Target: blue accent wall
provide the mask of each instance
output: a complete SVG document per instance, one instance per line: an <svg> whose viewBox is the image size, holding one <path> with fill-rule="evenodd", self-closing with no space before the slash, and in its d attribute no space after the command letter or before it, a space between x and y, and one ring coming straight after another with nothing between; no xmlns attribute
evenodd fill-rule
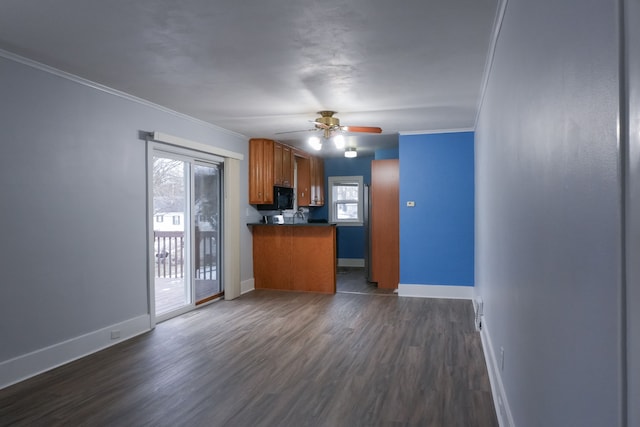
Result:
<svg viewBox="0 0 640 427"><path fill-rule="evenodd" d="M360 156L356 158L350 159L342 157L336 158L328 158L324 159L325 185L325 206L317 208L313 208L311 214L313 218L328 218L328 186L327 184L329 176L363 176L363 180L364 184L370 184L371 180L371 161L375 158L372 156ZM363 259L365 256L364 227L360 226L337 226L337 257L342 258Z"/></svg>
<svg viewBox="0 0 640 427"><path fill-rule="evenodd" d="M379 160L398 159L399 157L399 149L400 148L396 147L395 148L385 149L380 149L375 151L375 160Z"/></svg>
<svg viewBox="0 0 640 427"><path fill-rule="evenodd" d="M474 132L459 132L457 133L413 135L401 135L399 145L400 179L400 283L405 284L448 285L474 286ZM415 201L415 207L406 207L407 201Z"/></svg>

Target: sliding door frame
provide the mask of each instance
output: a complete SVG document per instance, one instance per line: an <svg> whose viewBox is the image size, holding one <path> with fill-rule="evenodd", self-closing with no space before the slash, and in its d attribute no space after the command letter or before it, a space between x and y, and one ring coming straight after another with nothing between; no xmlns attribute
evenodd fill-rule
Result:
<svg viewBox="0 0 640 427"><path fill-rule="evenodd" d="M189 301L182 307L157 315L155 304L156 300L155 289L155 254L150 254L149 259L149 303L150 311L155 323L189 312L196 308L218 300L220 296L208 299L198 305L196 300L195 279L195 261L193 256L195 251L194 202L194 169L195 165L208 166L214 166L219 168L221 182L224 182L224 158L183 148L173 146L157 142L150 142L148 148L148 164L153 165L155 156L172 159L184 162L186 171L183 183L185 187L184 224L184 270L185 288L188 288ZM149 206L148 217L151 224L149 246L153 247L153 233L152 218L154 217L153 206L153 166L147 169ZM216 242L218 260L224 256L220 238ZM218 189L219 203L224 206L223 186L219 185ZM224 289L224 275L218 274L218 279L222 289ZM220 211L220 224L224 224L224 207ZM218 273L222 265L218 264Z"/></svg>
<svg viewBox="0 0 640 427"><path fill-rule="evenodd" d="M219 161L214 162L209 159L203 159L201 155L192 162L191 174L192 186L190 190L195 191L195 167L199 166L204 167L217 167L219 173L218 178L217 190L218 194L218 208L217 212L218 216L216 227L216 256L216 280L218 281L220 291L214 294L198 299L195 279L196 270L196 261L194 256L191 262L192 278L194 282L192 289L194 293L193 296L195 306L199 307L218 300L224 296L224 270L223 259L224 253L222 249L224 240L224 226L225 220L224 213L225 211L224 206L225 202L224 191L225 186L224 159L218 157ZM195 232L195 227L191 227L191 241L193 242L192 249L195 255L199 252L195 250L195 245L200 245ZM192 197L191 204L191 218L193 221L195 209L195 197Z"/></svg>
<svg viewBox="0 0 640 427"><path fill-rule="evenodd" d="M219 259L222 271L219 278L222 282L224 287L224 300L236 299L241 294L240 275L240 161L244 160L243 154L158 132L152 132L143 134L147 144L146 168L147 172L147 226L148 230L147 243L148 269L147 274L150 326L152 330L158 321L155 316L154 262L153 245L153 223L151 219L153 205L152 182L154 147L163 147L165 152L184 153L195 158L208 159L212 157L222 159L224 174L222 181L222 188L221 233L219 247L221 253ZM202 304L190 310L206 305Z"/></svg>

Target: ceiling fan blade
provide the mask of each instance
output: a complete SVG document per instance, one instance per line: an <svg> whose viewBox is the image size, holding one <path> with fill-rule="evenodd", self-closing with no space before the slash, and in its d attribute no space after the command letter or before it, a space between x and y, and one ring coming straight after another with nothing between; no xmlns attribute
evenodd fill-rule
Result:
<svg viewBox="0 0 640 427"><path fill-rule="evenodd" d="M354 126L353 126L346 126L342 127L342 129L347 132L355 132L374 133L382 133L382 129L379 127Z"/></svg>

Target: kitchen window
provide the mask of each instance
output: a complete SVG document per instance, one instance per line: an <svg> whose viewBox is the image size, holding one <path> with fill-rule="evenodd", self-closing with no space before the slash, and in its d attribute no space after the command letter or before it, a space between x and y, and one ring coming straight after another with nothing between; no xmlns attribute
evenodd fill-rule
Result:
<svg viewBox="0 0 640 427"><path fill-rule="evenodd" d="M339 225L363 226L363 176L334 176L328 178L328 182L329 190L328 194L329 198L329 219L331 223L335 223Z"/></svg>

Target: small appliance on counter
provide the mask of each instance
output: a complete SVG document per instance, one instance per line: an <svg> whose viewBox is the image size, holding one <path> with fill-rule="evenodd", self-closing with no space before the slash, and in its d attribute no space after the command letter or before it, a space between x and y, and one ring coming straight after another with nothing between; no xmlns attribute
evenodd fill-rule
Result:
<svg viewBox="0 0 640 427"><path fill-rule="evenodd" d="M264 216L263 217L263 223L268 224L284 224L284 216L282 215L266 215Z"/></svg>

